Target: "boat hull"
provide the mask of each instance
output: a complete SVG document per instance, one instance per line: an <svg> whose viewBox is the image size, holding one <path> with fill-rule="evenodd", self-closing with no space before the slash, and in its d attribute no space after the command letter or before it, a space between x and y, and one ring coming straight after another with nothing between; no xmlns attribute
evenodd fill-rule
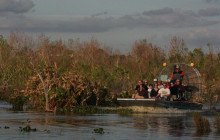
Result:
<svg viewBox="0 0 220 140"><path fill-rule="evenodd" d="M185 109L190 110L201 110L203 106L203 105L199 103L195 103L187 101L168 101L156 100L157 104L158 104L164 107L169 108Z"/></svg>

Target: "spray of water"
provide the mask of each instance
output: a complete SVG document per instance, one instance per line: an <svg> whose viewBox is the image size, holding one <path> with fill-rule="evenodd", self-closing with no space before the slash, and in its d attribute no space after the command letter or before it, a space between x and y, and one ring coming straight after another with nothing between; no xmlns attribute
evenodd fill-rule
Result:
<svg viewBox="0 0 220 140"><path fill-rule="evenodd" d="M176 113L176 114L183 113L187 113L198 112L202 112L202 110L187 110L179 109L171 108L167 108L151 107L143 107L137 106L133 106L131 107L120 107L123 108L130 109L134 111L134 112L145 113L168 113L166 114L173 113L171 114Z"/></svg>

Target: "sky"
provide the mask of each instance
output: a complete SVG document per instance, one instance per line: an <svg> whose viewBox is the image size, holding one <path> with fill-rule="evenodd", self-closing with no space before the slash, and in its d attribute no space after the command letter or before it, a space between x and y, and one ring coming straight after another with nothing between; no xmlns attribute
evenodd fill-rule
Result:
<svg viewBox="0 0 220 140"><path fill-rule="evenodd" d="M18 31L33 35L37 35L44 34L52 40L62 39L66 41L69 39L79 39L82 41L88 41L92 38L96 39L101 43L118 50L122 52L127 52L131 50L131 48L135 41L144 39L162 48L166 48L169 44L170 40L175 36L185 41L188 48L197 48L201 46L205 47L207 43L211 43L212 46L216 48L220 48L220 0L0 0L0 34L7 36L11 31Z"/></svg>

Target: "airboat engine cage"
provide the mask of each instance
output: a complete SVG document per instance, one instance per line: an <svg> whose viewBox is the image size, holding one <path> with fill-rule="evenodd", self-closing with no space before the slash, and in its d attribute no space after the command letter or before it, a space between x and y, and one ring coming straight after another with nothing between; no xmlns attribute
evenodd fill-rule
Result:
<svg viewBox="0 0 220 140"><path fill-rule="evenodd" d="M164 67L161 71L160 74L160 76L164 76L163 75L169 78L170 78L170 77L172 73L175 69L175 66L178 65L180 66L180 68L184 73L183 84L187 86L188 89L187 92L197 92L200 99L202 92L202 80L200 72L194 67L193 68L193 64L179 63L172 63L170 64L169 64L165 66Z"/></svg>

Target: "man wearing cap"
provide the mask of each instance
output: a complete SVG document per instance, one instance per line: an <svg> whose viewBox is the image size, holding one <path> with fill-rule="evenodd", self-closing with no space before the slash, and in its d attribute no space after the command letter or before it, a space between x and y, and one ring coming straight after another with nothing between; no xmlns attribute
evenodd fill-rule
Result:
<svg viewBox="0 0 220 140"><path fill-rule="evenodd" d="M172 82L176 82L177 79L180 79L181 82L182 80L184 76L184 75L183 71L180 70L180 66L178 65L176 65L175 70L172 74L171 77L170 77Z"/></svg>
<svg viewBox="0 0 220 140"><path fill-rule="evenodd" d="M157 86L158 82L156 78L153 80L153 86L152 86L154 90L155 84L156 84Z"/></svg>

